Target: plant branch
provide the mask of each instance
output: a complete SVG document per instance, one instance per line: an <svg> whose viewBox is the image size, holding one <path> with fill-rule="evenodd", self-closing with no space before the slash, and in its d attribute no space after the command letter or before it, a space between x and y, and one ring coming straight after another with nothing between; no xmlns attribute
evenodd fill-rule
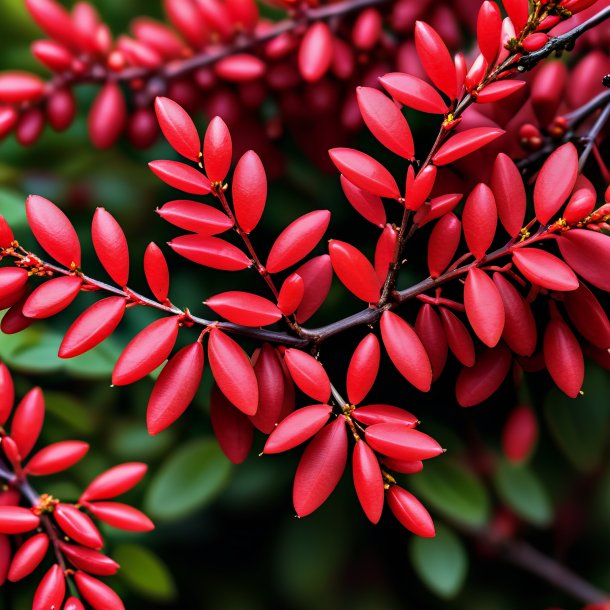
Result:
<svg viewBox="0 0 610 610"><path fill-rule="evenodd" d="M600 133L610 118L610 101L608 101L605 107L600 114L591 128L586 137L586 145L579 158L579 171L582 171L584 167Z"/></svg>
<svg viewBox="0 0 610 610"><path fill-rule="evenodd" d="M572 49L576 41L581 35L610 17L610 6L600 11L586 21L567 32L558 36L551 37L543 47L536 51L523 55L516 64L517 69L521 72L528 71L532 69L542 60L546 58L554 52L559 52Z"/></svg>

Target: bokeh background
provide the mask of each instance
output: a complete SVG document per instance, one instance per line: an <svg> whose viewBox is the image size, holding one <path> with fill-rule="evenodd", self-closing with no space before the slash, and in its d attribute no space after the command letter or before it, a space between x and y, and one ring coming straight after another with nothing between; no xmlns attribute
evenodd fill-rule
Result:
<svg viewBox="0 0 610 610"><path fill-rule="evenodd" d="M116 334L91 353L66 362L55 356L64 330L91 299L82 294L74 305L51 322L38 324L16 336L0 336L0 357L15 372L20 395L36 384L45 388L48 412L44 442L80 438L92 443L88 457L69 474L39 490L72 500L87 481L105 468L122 461L143 460L150 464L149 475L130 499L156 519L157 529L151 534L134 536L107 529L108 548L123 568L112 582L131 609L236 610L426 610L539 610L553 606L577 609L578 605L546 583L503 561L502 555L467 532L508 530L569 566L600 587L610 590L610 476L608 450L610 380L607 374L589 364L584 397L572 402L552 388L545 374L530 375L517 389L510 378L494 398L471 410L460 409L454 400L453 381L457 368L451 365L429 396L416 395L387 365L382 367L376 398L408 408L422 420L422 427L450 450L404 483L429 506L438 525L439 537L431 541L413 538L388 514L376 528L367 522L358 505L348 471L330 500L312 516L297 521L291 505L291 485L300 450L278 457L257 457L265 438L257 436L252 454L242 466L231 466L215 442L208 419L209 370L194 405L174 426L153 439L146 434L145 410L153 378L128 387L110 388L110 372L126 341L155 317L150 311L131 311ZM83 266L91 276L104 277L92 254L89 225L95 207L102 204L119 219L130 241L133 287L145 290L141 268L144 249L152 239L161 245L177 233L154 213L156 208L177 195L148 172L147 161L176 157L163 140L147 151L137 151L124 142L107 151L95 151L88 142L83 102L78 120L62 135L47 130L37 145L24 149L11 137L0 144L0 209L26 246L36 247L25 223L24 201L29 192L46 196L65 209L77 227L86 252ZM372 255L377 232L350 209L339 188L338 175L321 172L286 133L275 141L284 163L271 187L266 212L253 240L263 253L286 223L311 209L328 208L334 214L329 235L348 240ZM205 297L232 288L258 290L258 277L248 273L222 274L187 263L166 249L172 274L172 301L199 314ZM2 0L0 24L0 68L38 69L28 45L40 35L19 0ZM509 411L520 402L535 407L542 433L532 461L517 469L501 458L500 432ZM118 34L136 15L162 16L159 0L95 0L94 4ZM361 331L325 346L324 360L331 368L331 377L341 387L349 355L362 336ZM359 306L336 281L326 304L309 325L320 325L358 310ZM0 608L29 609L34 578L0 593ZM424 239L413 240L405 284L425 275ZM416 114L411 121L423 149L434 130ZM380 158L385 154L372 139L362 134L355 142ZM78 93L84 101L92 99L96 87L83 87ZM197 123L205 129L205 118L200 114Z"/></svg>

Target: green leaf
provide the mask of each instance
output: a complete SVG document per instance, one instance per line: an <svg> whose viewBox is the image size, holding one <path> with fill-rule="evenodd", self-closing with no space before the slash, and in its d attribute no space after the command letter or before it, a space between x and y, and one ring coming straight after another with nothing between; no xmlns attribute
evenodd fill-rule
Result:
<svg viewBox="0 0 610 610"><path fill-rule="evenodd" d="M553 437L569 461L581 471L592 471L604 457L604 449L608 440L608 425L610 418L610 412L605 401L599 398L610 395L610 376L598 367L587 364L584 385L584 395L572 400L555 387L547 396L544 405L546 418Z"/></svg>
<svg viewBox="0 0 610 610"><path fill-rule="evenodd" d="M119 573L121 577L132 589L146 597L159 601L171 601L175 599L177 591L174 580L167 566L158 556L148 549L139 545L131 544L123 544L115 548L113 555L115 560L120 564L121 568Z"/></svg>
<svg viewBox="0 0 610 610"><path fill-rule="evenodd" d="M231 470L231 463L224 455L215 439L210 438L194 441L182 447L163 464L150 484L145 502L146 510L151 516L160 520L176 520L192 514L213 500L220 492L228 481Z"/></svg>
<svg viewBox="0 0 610 610"><path fill-rule="evenodd" d="M116 361L120 355L120 351L117 345L110 338L103 343L97 346L85 353L77 357L64 360L64 366L66 371L75 377L89 379L105 378L110 379Z"/></svg>
<svg viewBox="0 0 610 610"><path fill-rule="evenodd" d="M82 434L88 435L93 433L95 428L94 419L93 415L90 409L81 402L69 394L52 391L45 391L45 398L46 412L57 418L63 424L67 425L74 430Z"/></svg>
<svg viewBox="0 0 610 610"><path fill-rule="evenodd" d="M63 367L63 362L57 355L59 346L62 338L60 335L53 333L40 334L37 340L18 347L9 353L5 358L8 364L14 369L21 372L46 373L50 373L60 371Z"/></svg>
<svg viewBox="0 0 610 610"><path fill-rule="evenodd" d="M498 493L505 503L518 515L534 525L543 526L549 525L552 520L553 512L551 502L545 489L536 475L525 465L513 465L505 460L501 460L494 475L494 480Z"/></svg>
<svg viewBox="0 0 610 610"><path fill-rule="evenodd" d="M482 526L489 520L490 506L490 501L487 491L481 481L470 471L460 464L447 458L443 458L426 463L424 470L416 475L410 475L408 480L415 493L423 502L428 504L440 513L452 519L471 526Z"/></svg>
<svg viewBox="0 0 610 610"><path fill-rule="evenodd" d="M13 231L15 232L27 225L27 221L25 209L25 198L23 195L13 191L4 187L0 187L0 213L5 219Z"/></svg>
<svg viewBox="0 0 610 610"><path fill-rule="evenodd" d="M455 597L460 591L463 585L467 574L469 561L467 553L461 540L449 529L443 526L437 526L435 538L411 537L409 551L412 564L418 576L429 589L442 598L447 599Z"/></svg>

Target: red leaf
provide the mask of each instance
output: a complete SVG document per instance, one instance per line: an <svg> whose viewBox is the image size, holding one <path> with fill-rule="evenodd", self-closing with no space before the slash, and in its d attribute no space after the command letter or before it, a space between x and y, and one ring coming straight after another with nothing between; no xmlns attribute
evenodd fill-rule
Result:
<svg viewBox="0 0 610 610"><path fill-rule="evenodd" d="M164 0L164 8L169 20L193 48L198 48L207 43L209 36L208 28L196 7L193 3L180 0Z"/></svg>
<svg viewBox="0 0 610 610"><path fill-rule="evenodd" d="M376 451L391 458L405 461L422 460L438 456L444 451L437 441L422 432L406 426L394 423L381 423L368 426L365 432L365 437L368 444Z"/></svg>
<svg viewBox="0 0 610 610"><path fill-rule="evenodd" d="M380 361L380 348L378 339L373 333L369 333L358 345L351 358L348 369L346 381L346 387L349 400L351 404L358 404L364 399L372 387L378 374Z"/></svg>
<svg viewBox="0 0 610 610"><path fill-rule="evenodd" d="M237 271L249 267L252 263L245 253L235 246L219 238L202 235L184 235L173 239L168 245L177 253L187 259L204 266L227 271Z"/></svg>
<svg viewBox="0 0 610 610"><path fill-rule="evenodd" d="M559 249L566 262L582 277L599 289L610 292L610 275L608 271L610 267L610 238L606 235L578 229L573 229L561 235L558 241Z"/></svg>
<svg viewBox="0 0 610 610"><path fill-rule="evenodd" d="M50 317L64 310L76 297L80 291L83 282L81 278L77 276L65 276L52 279L37 287L26 300L23 307L23 313L26 317L40 319Z"/></svg>
<svg viewBox="0 0 610 610"><path fill-rule="evenodd" d="M97 96L89 112L88 123L89 136L94 146L100 149L107 149L115 143L124 129L127 119L127 109L125 99L119 85L113 80L108 80Z"/></svg>
<svg viewBox="0 0 610 610"><path fill-rule="evenodd" d="M487 85L477 94L476 101L478 103L493 103L503 99L522 89L526 85L525 81L510 80L506 81L500 81L491 83Z"/></svg>
<svg viewBox="0 0 610 610"><path fill-rule="evenodd" d="M266 434L270 434L281 419L282 411L284 405L285 385L283 368L276 350L270 344L263 344L253 357L254 369L257 379L259 391L259 400L256 414L250 417L251 422L257 429Z"/></svg>
<svg viewBox="0 0 610 610"><path fill-rule="evenodd" d="M71 48L79 49L79 46L74 46L82 42L75 31L73 22L68 12L59 3L54 0L26 0L25 4L29 12L34 20L43 31L50 37Z"/></svg>
<svg viewBox="0 0 610 610"><path fill-rule="evenodd" d="M534 205L537 219L543 224L547 223L558 211L572 191L578 175L578 152L572 143L568 142L555 150L544 163L537 177L534 189Z"/></svg>
<svg viewBox="0 0 610 610"><path fill-rule="evenodd" d="M129 462L111 468L96 477L89 485L80 497L79 502L102 500L111 499L128 491L138 484L147 472L147 465L139 462Z"/></svg>
<svg viewBox="0 0 610 610"><path fill-rule="evenodd" d="M451 99L455 98L457 88L456 71L452 58L447 48L440 35L429 25L418 20L415 25L415 43L418 56L425 71L434 84L446 94Z"/></svg>
<svg viewBox="0 0 610 610"><path fill-rule="evenodd" d="M247 415L254 415L257 409L258 401L258 387L256 377L249 358L236 342L217 328L212 328L209 334L208 357L213 376L221 391L234 406Z"/></svg>
<svg viewBox="0 0 610 610"><path fill-rule="evenodd" d="M241 464L247 457L253 444L253 426L248 417L229 402L215 384L210 395L210 414L213 430L222 450L229 460L236 464Z"/></svg>
<svg viewBox="0 0 610 610"><path fill-rule="evenodd" d="M475 353L474 344L471 336L466 327L458 317L448 309L441 307L439 310L444 331L447 338L448 345L451 351L454 355L464 366L471 367L475 362Z"/></svg>
<svg viewBox="0 0 610 610"><path fill-rule="evenodd" d="M226 214L210 206L193 201L183 200L174 200L163 205L157 212L164 220L183 229L204 235L214 235L224 232L233 227L233 223Z"/></svg>
<svg viewBox="0 0 610 610"><path fill-rule="evenodd" d="M324 21L318 21L309 27L305 33L301 42L298 55L298 62L299 70L303 78L308 82L314 82L319 80L327 71L331 64L333 56L333 36L329 27Z"/></svg>
<svg viewBox="0 0 610 610"><path fill-rule="evenodd" d="M436 114L444 114L448 111L448 107L438 92L426 82L414 76L404 73L396 72L386 74L379 79L384 88L400 103L419 111Z"/></svg>
<svg viewBox="0 0 610 610"><path fill-rule="evenodd" d="M211 192L211 187L210 180L199 171L183 163L169 160L156 160L148 164L151 170L165 183L177 189L190 194L203 195L207 194Z"/></svg>
<svg viewBox="0 0 610 610"><path fill-rule="evenodd" d="M592 344L602 349L606 349L610 348L610 322L602 306L595 296L582 282L577 290L565 293L563 302L570 319L580 334L588 340ZM0 389L2 388L2 384L0 380Z"/></svg>
<svg viewBox="0 0 610 610"><path fill-rule="evenodd" d="M523 226L526 209L526 193L520 171L512 160L505 153L500 153L496 158L493 168L491 184L500 220L505 229L511 237L516 237Z"/></svg>
<svg viewBox="0 0 610 610"><path fill-rule="evenodd" d="M396 485L391 485L387 493L387 499L390 509L399 522L407 529L413 533L420 536L430 538L435 536L435 531L434 524L428 512L425 508L413 494Z"/></svg>
<svg viewBox="0 0 610 610"><path fill-rule="evenodd" d="M97 549L103 547L103 540L96 526L90 518L73 505L60 503L55 508L53 513L55 520L62 531L76 542L90 548Z"/></svg>
<svg viewBox="0 0 610 610"><path fill-rule="evenodd" d="M29 391L23 398L16 408L12 419L10 436L17 446L21 459L24 459L30 453L37 441L43 425L45 413L44 397L40 388L36 387Z"/></svg>
<svg viewBox="0 0 610 610"><path fill-rule="evenodd" d="M374 257L374 266L380 285L384 284L388 274L390 265L395 255L398 232L392 225L388 223L382 232L376 245Z"/></svg>
<svg viewBox="0 0 610 610"><path fill-rule="evenodd" d="M64 441L49 445L36 453L29 461L25 470L29 475L40 476L46 476L60 472L69 468L78 462L85 456L89 449L88 443L77 441Z"/></svg>
<svg viewBox="0 0 610 610"><path fill-rule="evenodd" d="M396 460L389 458L383 458L382 461L385 466L389 469L399 473L406 474L413 474L423 471L423 461L404 461Z"/></svg>
<svg viewBox="0 0 610 610"><path fill-rule="evenodd" d="M203 302L211 309L231 322L245 326L254 327L270 325L282 318L282 313L276 305L267 299L257 295L239 291L229 291L211 297Z"/></svg>
<svg viewBox="0 0 610 610"><path fill-rule="evenodd" d="M319 432L324 426L328 420L332 409L329 405L323 404L318 404L301 408L295 411L282 420L272 432L267 440L263 450L264 454L273 454L287 451L295 447L304 442Z"/></svg>
<svg viewBox="0 0 610 610"><path fill-rule="evenodd" d="M225 123L220 117L216 116L210 122L205 134L203 148L203 157L206 173L211 181L221 183L225 179L230 167L232 156L232 143L229 131Z"/></svg>
<svg viewBox="0 0 610 610"><path fill-rule="evenodd" d="M1 269L0 270L0 298L10 298L11 300L23 290L29 278L27 270L22 268L10 267L6 267Z"/></svg>
<svg viewBox="0 0 610 610"><path fill-rule="evenodd" d="M494 272L493 279L503 301L505 314L505 323L502 337L511 350L520 356L531 356L536 348L537 334L536 323L530 305L514 286L499 272Z"/></svg>
<svg viewBox="0 0 610 610"><path fill-rule="evenodd" d="M243 155L238 162L233 175L232 190L233 205L237 222L243 231L250 233L257 225L263 213L267 196L267 180L264 167L259 157L255 152L250 150Z"/></svg>
<svg viewBox="0 0 610 610"><path fill-rule="evenodd" d="M414 178L411 183L407 178L407 183L405 200L405 207L410 210L418 210L427 199L432 191L436 180L437 170L435 166L431 165L426 165ZM408 176L414 172L410 166Z"/></svg>
<svg viewBox="0 0 610 610"><path fill-rule="evenodd" d="M146 532L154 529L154 525L150 519L142 512L128 505L114 502L98 502L87 505L88 510L99 520L111 526L125 531L136 532Z"/></svg>
<svg viewBox="0 0 610 610"><path fill-rule="evenodd" d="M575 398L579 395L584 379L584 361L582 351L576 338L566 323L560 319L551 319L547 325L544 336L543 349L545 364L553 380L560 390L570 397Z"/></svg>
<svg viewBox="0 0 610 610"><path fill-rule="evenodd" d="M20 104L24 102L34 101L41 97L44 93L45 83L36 75L25 72L4 72L0 77L0 102L11 104Z"/></svg>
<svg viewBox="0 0 610 610"><path fill-rule="evenodd" d="M531 454L538 438L538 423L534 412L529 406L517 406L510 413L502 431L502 445L503 451L510 462L518 464L526 460Z"/></svg>
<svg viewBox="0 0 610 610"><path fill-rule="evenodd" d="M127 300L122 297L108 297L95 303L87 309L75 320L66 333L60 346L58 354L60 358L71 358L82 354L96 346L108 337L116 328L122 319L126 308Z"/></svg>
<svg viewBox="0 0 610 610"><path fill-rule="evenodd" d="M258 79L265 73L267 66L260 58L249 54L242 53L233 55L223 58L214 65L214 72L221 78L230 82L241 83L252 81Z"/></svg>
<svg viewBox="0 0 610 610"><path fill-rule="evenodd" d="M477 39L479 48L487 63L492 67L500 49L502 26L502 17L496 2L485 0L481 6L478 14L477 25Z"/></svg>
<svg viewBox="0 0 610 610"><path fill-rule="evenodd" d="M479 149L500 137L506 132L502 129L489 127L476 127L458 133L445 142L434 156L432 161L438 166L447 165Z"/></svg>
<svg viewBox="0 0 610 610"><path fill-rule="evenodd" d="M60 209L47 199L34 195L29 195L26 201L26 212L29 225L35 237L46 252L62 265L69 268L73 265L79 268L81 261L81 249L77 234L73 226L65 214Z"/></svg>
<svg viewBox="0 0 610 610"><path fill-rule="evenodd" d="M564 210L563 217L568 224L576 223L592 213L596 205L597 195L595 191L588 188L578 188L578 181L575 185L574 190Z"/></svg>
<svg viewBox="0 0 610 610"><path fill-rule="evenodd" d="M12 231L9 225L3 216L0 213L0 248L7 248L11 245L14 240L14 236Z"/></svg>
<svg viewBox="0 0 610 610"><path fill-rule="evenodd" d="M494 347L500 339L504 327L505 317L503 301L494 282L485 272L480 269L473 267L468 271L464 288L464 303L467 317L475 333L483 343L490 347Z"/></svg>
<svg viewBox="0 0 610 610"><path fill-rule="evenodd" d="M38 527L40 520L38 516L34 515L30 509L14 506L0 506L0 534L18 534L30 531Z"/></svg>
<svg viewBox="0 0 610 610"><path fill-rule="evenodd" d="M492 349L487 349L478 355L476 362L472 367L463 369L458 376L456 384L456 397L459 404L463 407L468 407L476 405L486 400L499 388L509 372L511 364L511 354L502 344Z"/></svg>
<svg viewBox="0 0 610 610"><path fill-rule="evenodd" d="M333 148L328 151L331 159L340 172L351 182L358 187L374 195L391 198L400 198L400 192L394 178L386 168L370 156L360 151L348 148Z"/></svg>
<svg viewBox="0 0 610 610"><path fill-rule="evenodd" d="M40 564L46 555L49 545L49 539L46 533L40 533L34 535L23 543L16 552L10 564L10 569L8 573L8 580L11 582L17 582L30 575Z"/></svg>
<svg viewBox="0 0 610 610"><path fill-rule="evenodd" d="M424 304L420 309L417 316L415 324L415 330L426 350L432 367L432 380L435 381L440 376L444 369L448 354L448 345L446 336L441 321L430 304Z"/></svg>
<svg viewBox="0 0 610 610"><path fill-rule="evenodd" d="M203 349L200 343L196 342L182 349L166 364L155 383L148 404L146 420L149 434L154 435L165 429L180 417L192 401L199 387L204 367L204 356Z"/></svg>
<svg viewBox="0 0 610 610"><path fill-rule="evenodd" d="M109 587L99 580L94 578L78 570L74 576L75 583L79 592L86 601L94 608L101 610L125 610L124 605L118 595Z"/></svg>
<svg viewBox="0 0 610 610"><path fill-rule="evenodd" d="M428 267L432 278L438 277L452 261L459 244L461 237L461 222L452 212L443 216L437 223L432 231L428 244Z"/></svg>
<svg viewBox="0 0 610 610"><path fill-rule="evenodd" d="M36 590L32 604L32 610L41 610L59 608L63 602L66 590L65 577L63 572L58 564L54 564L46 573L40 582Z"/></svg>
<svg viewBox="0 0 610 610"><path fill-rule="evenodd" d="M66 600L66 604L64 606L63 610L85 610L85 608L80 601L80 600L74 597L70 597Z"/></svg>
<svg viewBox="0 0 610 610"><path fill-rule="evenodd" d="M114 281L122 288L127 285L129 273L129 254L127 242L124 232L112 215L103 208L97 208L92 223L92 238L95 251L103 267Z"/></svg>
<svg viewBox="0 0 610 610"><path fill-rule="evenodd" d="M315 400L325 403L329 400L331 392L330 381L321 363L312 356L302 351L295 349L287 349L284 354L284 360L292 378L299 389L307 395Z"/></svg>
<svg viewBox="0 0 610 610"><path fill-rule="evenodd" d="M201 151L201 142L196 128L188 113L178 104L174 101L166 97L157 97L154 104L157 117L161 130L168 141L174 150L183 156L195 162L199 162Z"/></svg>
<svg viewBox="0 0 610 610"><path fill-rule="evenodd" d="M366 257L358 250L349 244L336 240L329 240L329 252L334 271L341 282L357 297L368 303L376 303L380 297L380 287L379 279L373 267Z"/></svg>
<svg viewBox="0 0 610 610"><path fill-rule="evenodd" d="M371 194L359 188L350 182L345 176L341 175L340 180L343 191L349 202L355 210L367 220L381 228L386 224L386 212L380 197Z"/></svg>
<svg viewBox="0 0 610 610"><path fill-rule="evenodd" d="M414 218L414 222L420 227L452 211L462 199L463 195L458 193L459 194L451 194L440 196L430 200L429 204L423 205L417 212Z"/></svg>
<svg viewBox="0 0 610 610"><path fill-rule="evenodd" d="M305 286L302 277L295 272L290 275L283 283L278 296L278 308L284 315L288 316L294 313L301 303L303 299L305 291Z"/></svg>
<svg viewBox="0 0 610 610"><path fill-rule="evenodd" d="M462 215L465 237L468 247L477 260L483 258L493 241L497 224L497 210L493 193L487 185L479 183L472 191L465 203Z"/></svg>
<svg viewBox="0 0 610 610"><path fill-rule="evenodd" d="M296 312L296 318L299 323L304 323L318 310L325 300L331 287L333 274L330 256L326 255L323 255L313 258L302 265L295 271L303 280L305 289L303 298Z"/></svg>
<svg viewBox="0 0 610 610"><path fill-rule="evenodd" d="M152 241L147 247L144 257L144 269L147 282L155 298L161 303L165 303L167 300L170 280L169 276L169 272L166 260L160 248Z"/></svg>
<svg viewBox="0 0 610 610"><path fill-rule="evenodd" d="M413 428L418 424L418 420L414 415L403 409L395 406L383 404L373 404L357 407L352 413L353 418L359 422L368 426L382 423Z"/></svg>
<svg viewBox="0 0 610 610"><path fill-rule="evenodd" d="M388 149L398 155L408 159L413 159L415 150L412 134L407 121L395 103L380 91L369 87L357 87L357 99L361 113L365 123L375 138Z"/></svg>
<svg viewBox="0 0 610 610"><path fill-rule="evenodd" d="M10 373L6 366L2 363L0 363L0 426L4 426L12 410L15 398L14 384Z"/></svg>
<svg viewBox="0 0 610 610"><path fill-rule="evenodd" d="M578 288L579 283L577 278L572 269L557 257L543 250L532 248L518 248L513 251L512 256L513 261L517 267L530 282L551 290L564 291L574 290Z"/></svg>
<svg viewBox="0 0 610 610"><path fill-rule="evenodd" d="M355 489L360 503L368 519L375 524L379 522L382 513L384 500L384 483L381 471L377 457L367 444L362 441L357 441L354 447L353 459L352 463L353 467L353 476Z"/></svg>
<svg viewBox="0 0 610 610"><path fill-rule="evenodd" d="M60 542L59 549L74 567L85 570L92 574L106 576L113 575L118 571L119 566L115 561L99 552L89 548L71 544Z"/></svg>
<svg viewBox="0 0 610 610"><path fill-rule="evenodd" d="M529 4L528 0L503 0L503 4L506 11L515 28L516 33L518 34L522 31L528 20L529 14Z"/></svg>
<svg viewBox="0 0 610 610"><path fill-rule="evenodd" d="M309 444L303 453L296 472L293 491L293 501L296 513L300 518L309 515L325 502L337 485L344 471L347 459L347 436L344 417L340 417L321 430Z"/></svg>
<svg viewBox="0 0 610 610"><path fill-rule="evenodd" d="M421 391L429 391L432 379L432 372L430 362L425 349L414 330L401 318L387 309L382 315L380 324L383 343L394 365L405 379Z"/></svg>
<svg viewBox="0 0 610 610"><path fill-rule="evenodd" d="M298 262L313 250L324 234L330 221L330 212L326 210L316 210L298 218L282 231L274 243L269 254L266 267L270 273L276 273L289 267Z"/></svg>
<svg viewBox="0 0 610 610"><path fill-rule="evenodd" d="M163 363L168 357L175 344L179 328L180 316L170 316L157 320L150 324L134 337L124 349L115 365L112 376L112 385L128 385L146 376Z"/></svg>

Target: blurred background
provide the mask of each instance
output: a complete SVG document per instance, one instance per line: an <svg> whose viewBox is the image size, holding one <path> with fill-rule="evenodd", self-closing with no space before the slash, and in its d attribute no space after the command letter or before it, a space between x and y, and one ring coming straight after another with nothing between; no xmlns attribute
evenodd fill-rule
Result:
<svg viewBox="0 0 610 610"><path fill-rule="evenodd" d="M209 370L195 402L177 423L154 439L147 435L144 416L153 378L126 387L110 388L110 375L118 354L132 336L155 317L151 311L130 311L116 334L92 352L65 362L55 356L64 330L92 300L82 294L74 305L50 322L37 324L15 336L0 336L0 357L15 374L20 396L35 384L44 387L47 403L46 443L73 438L87 440L92 448L87 458L59 481L41 480L38 489L72 501L92 476L121 461L140 460L150 463L149 475L130 499L154 518L158 529L147 535L130 535L106 529L109 552L123 567L112 581L130 610L173 608L187 610L426 610L539 610L556 606L574 610L580 605L546 583L504 561L501 552L482 541L490 534L517 537L565 563L596 585L610 591L610 474L608 452L610 378L601 369L589 364L584 396L573 402L552 388L548 376L534 373L517 385L509 378L494 398L470 410L460 409L454 398L453 381L458 368L454 360L428 396L418 395L385 363L376 387L376 401L402 405L422 419L422 427L450 451L403 481L431 510L440 532L435 540L414 539L389 514L376 528L368 523L358 505L349 471L328 502L308 519L296 520L291 502L291 485L300 450L287 455L258 457L265 438L258 436L249 460L236 468L224 457L213 436L208 418ZM178 233L154 214L156 208L177 195L149 173L147 162L176 156L163 140L142 152L123 142L107 151L95 151L87 139L85 111L98 88L80 87L81 114L67 132L58 135L47 129L35 147L21 148L12 136L0 143L0 209L25 247L37 248L25 222L24 201L29 193L44 195L65 209L77 227L86 253L83 266L92 277L105 277L91 251L89 224L96 206L103 205L117 217L129 238L134 288L145 291L141 259L149 241L163 244ZM353 243L372 256L378 231L353 212L341 192L337 175L323 172L303 154L291 134L280 134L273 140L278 162L263 221L252 239L264 254L285 224L311 209L328 208L333 214L329 235ZM198 314L206 311L201 302L212 294L233 288L258 290L259 278L246 271L232 276L192 265L165 248L172 273L172 301ZM3 0L0 24L0 68L39 70L28 45L40 35L19 0ZM531 461L517 468L506 462L499 447L502 425L517 403L533 406L540 424L540 440ZM95 0L94 4L116 34L125 30L134 15L162 16L159 0ZM325 345L324 360L340 389L350 354L363 335L363 330ZM336 281L324 307L308 325L318 326L357 311L360 306ZM0 592L0 608L28 609L36 578ZM402 280L405 284L425 276L425 233L411 243L412 262ZM424 151L435 129L427 129L434 121L415 114L410 122ZM392 166L392 161L370 137L361 133L353 142ZM200 114L196 121L203 133L207 120ZM196 334L180 333L185 343ZM400 222L397 208L390 220Z"/></svg>

